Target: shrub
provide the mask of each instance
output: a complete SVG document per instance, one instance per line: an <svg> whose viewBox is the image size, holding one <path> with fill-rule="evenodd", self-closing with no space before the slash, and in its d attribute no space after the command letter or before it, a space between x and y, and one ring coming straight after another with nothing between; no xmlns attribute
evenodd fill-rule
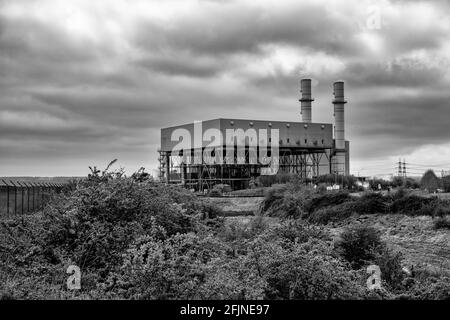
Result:
<svg viewBox="0 0 450 320"><path fill-rule="evenodd" d="M209 189L208 196L213 197L220 197L222 196L222 192L221 194L220 190L216 189L211 189L210 191Z"/></svg>
<svg viewBox="0 0 450 320"><path fill-rule="evenodd" d="M428 190L430 192L434 192L438 189L440 185L440 181L438 177L436 175L433 170L429 170L424 173L424 174L421 179L420 184L421 188Z"/></svg>
<svg viewBox="0 0 450 320"><path fill-rule="evenodd" d="M371 190L378 190L380 185L383 190L389 189L388 188L391 186L396 184L395 183L396 179L394 177L394 181L392 183L383 179L381 179L375 178L377 179L372 179L368 180L369 184Z"/></svg>
<svg viewBox="0 0 450 320"><path fill-rule="evenodd" d="M221 194L226 193L228 193L232 191L231 186L227 184L216 184L215 186L214 184L213 190L218 190Z"/></svg>
<svg viewBox="0 0 450 320"><path fill-rule="evenodd" d="M354 269L358 269L368 262L373 261L376 257L376 253L380 251L382 247L382 243L379 235L376 229L362 225L354 227L348 228L341 234L341 239L337 243L337 247L342 256L349 262Z"/></svg>
<svg viewBox="0 0 450 320"><path fill-rule="evenodd" d="M382 281L383 280L386 282L390 289L399 290L403 289L405 276L405 272L403 271L401 263L403 258L401 253L392 251L385 246L383 246L379 251L375 253L374 263L380 267Z"/></svg>
<svg viewBox="0 0 450 320"><path fill-rule="evenodd" d="M431 300L450 300L450 277L447 275L443 275L438 277L434 276L430 276L425 278L426 279L415 280L411 288L410 288L402 295L406 298L410 299Z"/></svg>
<svg viewBox="0 0 450 320"><path fill-rule="evenodd" d="M379 193L370 192L362 194L362 196L356 199L354 205L354 209L357 213L362 214L367 214L386 213L389 207L389 203L387 202L385 197Z"/></svg>
<svg viewBox="0 0 450 320"><path fill-rule="evenodd" d="M225 225L219 234L219 237L231 245L237 242L238 247L242 248L242 242L246 239L250 239L254 235L251 229L244 225L238 221L232 221Z"/></svg>
<svg viewBox="0 0 450 320"><path fill-rule="evenodd" d="M339 205L343 203L352 200L347 191L336 191L334 192L318 193L314 194L311 198L306 201L304 208L306 212L311 213L322 208L331 206L335 205Z"/></svg>
<svg viewBox="0 0 450 320"><path fill-rule="evenodd" d="M356 299L362 296L363 288L360 284L356 275L348 269L346 264L337 257L333 257L328 243L315 239L311 239L306 242L292 242L281 239L269 242L264 241L264 234L252 242L249 257L259 274L266 282L265 299Z"/></svg>
<svg viewBox="0 0 450 320"><path fill-rule="evenodd" d="M270 188L266 190L265 189L264 199L261 205L261 210L262 212L266 212L277 204L281 202L287 189L287 185L275 185Z"/></svg>
<svg viewBox="0 0 450 320"><path fill-rule="evenodd" d="M444 192L450 192L450 176L447 175L447 176L442 177L442 186L444 190Z"/></svg>
<svg viewBox="0 0 450 320"><path fill-rule="evenodd" d="M70 193L60 195L47 205L40 216L15 217L7 227L11 234L1 243L9 249L0 253L1 261L13 267L23 267L24 260L28 264L36 263L56 265L70 260L88 273L93 271L103 280L111 271L120 266L123 253L136 238L147 235L161 240L179 233L186 233L204 229L211 219L215 219L215 210L205 206L190 192L179 187L156 183L150 179L146 179L142 172L129 178L125 177L121 171L113 173L105 171L101 173L95 167L88 178L78 182L76 189Z"/></svg>
<svg viewBox="0 0 450 320"><path fill-rule="evenodd" d="M227 247L212 236L203 237L195 234L177 235L162 241L147 237L139 239L132 245L125 256L123 264L119 271L110 276L104 288L110 297L124 297L130 299L253 299L262 298L265 282L257 276L256 270L241 259L230 259L226 257Z"/></svg>
<svg viewBox="0 0 450 320"><path fill-rule="evenodd" d="M442 201L444 200L440 200L437 206L435 206L433 214L433 217L439 217L450 216L450 206L448 202L448 200Z"/></svg>
<svg viewBox="0 0 450 320"><path fill-rule="evenodd" d="M398 206L411 196L403 192L387 197L368 195L355 200L342 193L321 194L293 179L284 185L274 185L267 192L262 207L265 214L289 219L275 219L259 216L246 223L225 223L219 208L200 200L192 193L178 186L156 183L142 169L130 177L124 176L123 171L110 172L106 170L102 172L94 167L87 179L79 180L72 191L68 190L53 199L45 209L37 214L14 217L0 220L0 299L126 299L331 299L392 298L394 292L396 297L442 299L449 297L448 275L413 272L411 276L405 277L400 268L401 256L390 251L381 242L375 230L362 226L344 231L334 250L329 232L324 227L310 224L300 217L319 223L339 220L354 212L357 204L379 208L380 203L392 201ZM383 280L387 285L382 291L368 293L365 288L366 274L363 269L355 270L367 262L380 264ZM82 290L70 293L65 287L66 269L69 264L76 264L82 268ZM416 210L434 210L434 216L445 216L449 206L444 200L419 198Z"/></svg>
<svg viewBox="0 0 450 320"><path fill-rule="evenodd" d="M439 204L439 199L435 197L429 198L415 195L403 194L393 196L393 200L389 207L389 211L392 213L399 213L409 215L433 215L436 209Z"/></svg>
<svg viewBox="0 0 450 320"><path fill-rule="evenodd" d="M268 227L264 228L264 233L258 233L260 238L267 242L286 241L290 244L297 243L303 243L307 242L311 239L318 239L322 241L330 241L331 239L328 234L321 228L317 226L311 225L301 220L284 220L281 224Z"/></svg>
<svg viewBox="0 0 450 320"><path fill-rule="evenodd" d="M326 224L330 222L335 222L343 220L351 216L355 211L355 207L354 202L348 202L333 206L329 206L318 210L310 214L307 219L309 222L321 224Z"/></svg>
<svg viewBox="0 0 450 320"><path fill-rule="evenodd" d="M214 219L220 216L223 216L223 211L215 204L209 202L206 202L202 203L201 215L201 219Z"/></svg>
<svg viewBox="0 0 450 320"><path fill-rule="evenodd" d="M442 217L439 217L434 219L433 225L434 229L450 229L450 220L447 215Z"/></svg>
<svg viewBox="0 0 450 320"><path fill-rule="evenodd" d="M260 208L260 212L269 216L284 218L299 218L305 214L305 206L307 202L316 192L313 188L294 182L281 185L275 185L266 190L264 199Z"/></svg>

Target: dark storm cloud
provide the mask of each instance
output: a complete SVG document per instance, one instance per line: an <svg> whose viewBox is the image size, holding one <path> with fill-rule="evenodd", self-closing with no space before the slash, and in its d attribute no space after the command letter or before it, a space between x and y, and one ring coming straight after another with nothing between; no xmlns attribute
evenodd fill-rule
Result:
<svg viewBox="0 0 450 320"><path fill-rule="evenodd" d="M78 173L80 167L119 158L123 164L134 168L145 162L147 167L156 167L159 128L197 120L222 117L273 119L281 120L298 116L299 77L315 78L314 118L323 110L331 121L331 86L334 79L346 79L348 102L347 108L348 137L352 142L352 156L360 160L400 152L411 152L421 145L447 142L449 96L447 92L449 84L449 2L399 1L380 3L381 29L367 30L365 9L373 2L345 1L337 3L296 1L287 4L275 2L215 1L194 1L188 9L186 1L157 3L145 2L124 6L121 2L107 1L99 5L81 0L74 5L43 0L28 2L3 1L0 5L0 149L3 174L22 174L13 160L33 155L43 163L54 157ZM23 142L19 147L13 143L19 139Z"/></svg>
<svg viewBox="0 0 450 320"><path fill-rule="evenodd" d="M432 86L443 81L446 74L446 70L438 67L431 67L421 64L416 64L405 61L404 63L400 62L394 62L382 65L383 64L359 63L350 63L346 69L346 77L350 79L353 86L367 87L368 83L372 86L409 87L417 87Z"/></svg>
<svg viewBox="0 0 450 320"><path fill-rule="evenodd" d="M179 75L199 78L208 77L212 77L225 70L226 65L222 64L216 59L206 58L202 59L198 57L190 55L191 54L183 55L178 53L171 57L164 56L144 59L136 62L137 64L149 70L169 75Z"/></svg>
<svg viewBox="0 0 450 320"><path fill-rule="evenodd" d="M361 148L368 157L375 154L388 156L396 152L408 150L427 144L439 144L448 143L448 133L449 119L448 115L450 96L448 92L433 93L410 96L400 94L396 97L386 98L376 96L368 102L366 108L360 108L359 103L349 107L356 109L351 114L356 116L349 128L353 135L360 137L361 141Z"/></svg>
<svg viewBox="0 0 450 320"><path fill-rule="evenodd" d="M449 110L450 92L444 92L440 94L433 93L410 96L400 95L392 98L374 97L374 101L370 101L367 108L360 111L359 117L373 120L371 126L359 126L354 130L356 134L367 136L388 135L402 139L409 137L413 138L418 144L422 144L428 141L433 141L433 143L440 143L448 141L448 135L442 133L448 130L449 119L447 115Z"/></svg>
<svg viewBox="0 0 450 320"><path fill-rule="evenodd" d="M142 47L148 50L189 50L196 53L214 55L225 55L245 53L259 54L264 44L290 44L338 54L352 54L362 47L352 37L353 33L357 27L358 20L350 19L343 13L337 14L325 6L318 4L311 4L307 5L300 3L289 8L281 9L265 10L255 7L240 8L240 6L211 8L202 16L194 14L178 19L176 23L169 28L151 21L143 22L136 37L136 42Z"/></svg>

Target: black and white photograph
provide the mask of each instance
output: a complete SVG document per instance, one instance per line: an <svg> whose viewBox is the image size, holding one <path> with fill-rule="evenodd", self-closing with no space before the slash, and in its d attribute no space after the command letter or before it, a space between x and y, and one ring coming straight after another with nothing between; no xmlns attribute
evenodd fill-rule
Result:
<svg viewBox="0 0 450 320"><path fill-rule="evenodd" d="M321 300L324 306L333 301L360 301L368 305L382 301L432 301L439 303L450 300L450 2L446 0L69 0L0 0L0 309L11 300L119 301L143 300L155 306L164 299L168 319L234 318L277 319L281 304L297 309L310 300Z"/></svg>

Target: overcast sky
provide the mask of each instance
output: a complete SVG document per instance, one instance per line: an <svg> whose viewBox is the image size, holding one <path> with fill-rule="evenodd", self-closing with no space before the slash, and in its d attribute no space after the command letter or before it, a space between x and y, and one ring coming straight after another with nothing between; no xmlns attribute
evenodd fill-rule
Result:
<svg viewBox="0 0 450 320"><path fill-rule="evenodd" d="M241 0L119 1L36 1L0 0L0 175L25 176L86 175L90 164L105 167L110 160L118 158L118 164L131 172L143 166L149 170L156 169L161 127L220 117L300 121L299 78L313 78L313 121L332 123L332 82L341 78L346 81L346 138L351 141L351 173L363 175L394 172L395 162L401 157L412 163L450 168L450 1L366 1L356 0L334 1L245 1Z"/></svg>

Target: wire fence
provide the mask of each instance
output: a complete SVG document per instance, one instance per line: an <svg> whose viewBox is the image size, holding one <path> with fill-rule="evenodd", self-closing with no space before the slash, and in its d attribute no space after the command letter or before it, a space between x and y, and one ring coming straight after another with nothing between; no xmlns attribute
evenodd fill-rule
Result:
<svg viewBox="0 0 450 320"><path fill-rule="evenodd" d="M50 199L52 194L61 192L61 191L65 184L58 183L36 182L10 181L0 180L0 216L8 216L29 213L42 209L46 202Z"/></svg>

